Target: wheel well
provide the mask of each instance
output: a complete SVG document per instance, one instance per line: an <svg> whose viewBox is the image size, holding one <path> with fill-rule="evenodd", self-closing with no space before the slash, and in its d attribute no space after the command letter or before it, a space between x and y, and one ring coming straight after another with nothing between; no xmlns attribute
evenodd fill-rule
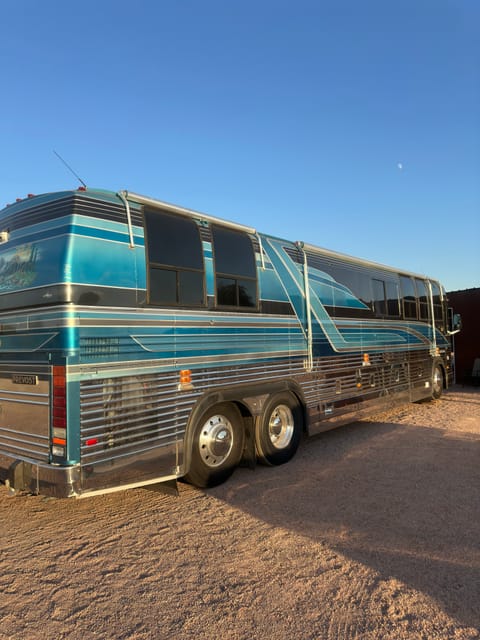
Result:
<svg viewBox="0 0 480 640"><path fill-rule="evenodd" d="M265 397L264 401L260 403L259 407L255 412L248 403L242 400L233 400L234 404L236 404L241 413L242 417L246 420L251 419L253 422L257 416L261 416L263 413L263 408L267 403L271 397L279 393L290 393L298 403L302 413L302 431L306 433L306 426L307 418L306 405L302 393L296 384L288 385L282 385L265 388L256 389L255 395L259 397ZM243 394L243 398L245 398L245 394Z"/></svg>
<svg viewBox="0 0 480 640"><path fill-rule="evenodd" d="M220 389L200 398L191 413L186 427L185 438L184 459L183 463L184 473L187 473L190 465L193 437L197 420L211 407L224 402L234 404L241 414L245 436L245 442L243 460L243 464L252 467L256 465L255 436L255 417L262 414L263 407L268 398L277 393L284 392L289 392L295 397L301 408L303 421L302 429L305 433L307 423L306 406L300 389L296 383L292 381L284 380L278 383L269 384L262 387L247 385L243 385L233 388ZM263 402L259 402L259 408L255 410L252 404L244 399L261 398L266 398Z"/></svg>

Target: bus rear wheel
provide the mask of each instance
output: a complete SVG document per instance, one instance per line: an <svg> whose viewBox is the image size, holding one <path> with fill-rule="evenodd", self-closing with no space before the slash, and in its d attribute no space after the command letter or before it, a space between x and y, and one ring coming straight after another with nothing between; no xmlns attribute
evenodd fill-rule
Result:
<svg viewBox="0 0 480 640"><path fill-rule="evenodd" d="M204 413L198 421L193 436L190 469L183 479L189 483L200 488L212 487L223 483L233 472L241 460L244 444L244 435L243 420L240 412L234 404L222 403L212 407Z"/></svg>
<svg viewBox="0 0 480 640"><path fill-rule="evenodd" d="M299 445L303 428L303 413L299 402L295 396L287 391L273 395L268 401L261 416L257 419L255 429L255 441L258 460L262 463L271 466L283 464L289 461L295 454Z"/></svg>

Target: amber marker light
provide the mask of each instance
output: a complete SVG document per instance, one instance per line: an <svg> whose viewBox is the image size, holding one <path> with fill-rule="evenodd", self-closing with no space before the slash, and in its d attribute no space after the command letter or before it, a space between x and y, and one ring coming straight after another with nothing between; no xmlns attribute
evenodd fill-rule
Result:
<svg viewBox="0 0 480 640"><path fill-rule="evenodd" d="M191 370L187 369L180 371L178 389L180 391L184 391L193 389L192 379L191 375Z"/></svg>
<svg viewBox="0 0 480 640"><path fill-rule="evenodd" d="M181 370L180 373L180 382L190 384L191 382L191 370L186 369L188 370Z"/></svg>

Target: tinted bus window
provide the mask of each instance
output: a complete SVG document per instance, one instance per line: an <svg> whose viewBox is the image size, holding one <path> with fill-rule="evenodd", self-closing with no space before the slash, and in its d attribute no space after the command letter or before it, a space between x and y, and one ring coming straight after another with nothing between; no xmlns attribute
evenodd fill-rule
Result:
<svg viewBox="0 0 480 640"><path fill-rule="evenodd" d="M370 276L366 271L356 269L354 266L350 268L333 264L329 269L330 274L334 277L337 282L342 284L370 309L372 308L372 296ZM334 300L335 306L343 306L341 301Z"/></svg>
<svg viewBox="0 0 480 640"><path fill-rule="evenodd" d="M387 312L388 316L396 317L400 317L399 292L399 287L397 282L391 281L386 281L385 286L386 284L387 308Z"/></svg>
<svg viewBox="0 0 480 640"><path fill-rule="evenodd" d="M419 303L419 311L420 319L425 319L426 321L429 317L428 296L427 292L426 283L422 279L415 278L417 294Z"/></svg>
<svg viewBox="0 0 480 640"><path fill-rule="evenodd" d="M204 274L203 257L201 241L197 225L194 221L188 218L154 210L146 210L144 214L148 265L147 270L148 303L155 305L167 305L200 306L205 304Z"/></svg>
<svg viewBox="0 0 480 640"><path fill-rule="evenodd" d="M416 319L417 315L416 294L413 279L407 276L400 276L401 289L402 291L403 309L404 317L407 319Z"/></svg>
<svg viewBox="0 0 480 640"><path fill-rule="evenodd" d="M251 308L257 306L257 287L254 249L249 237L244 233L218 226L211 226L215 266L217 305L242 308Z"/></svg>
<svg viewBox="0 0 480 640"><path fill-rule="evenodd" d="M385 316L387 312L386 300L385 291L385 284L383 280L373 279L372 280L373 302L375 314L378 316Z"/></svg>
<svg viewBox="0 0 480 640"><path fill-rule="evenodd" d="M377 316L384 316L399 317L400 313L399 305L398 284L392 281L386 281L378 279L372 279L372 284L374 311Z"/></svg>
<svg viewBox="0 0 480 640"><path fill-rule="evenodd" d="M433 304L434 316L435 320L435 324L442 332L445 328L445 324L444 313L442 302L441 292L439 284L437 282L431 281Z"/></svg>

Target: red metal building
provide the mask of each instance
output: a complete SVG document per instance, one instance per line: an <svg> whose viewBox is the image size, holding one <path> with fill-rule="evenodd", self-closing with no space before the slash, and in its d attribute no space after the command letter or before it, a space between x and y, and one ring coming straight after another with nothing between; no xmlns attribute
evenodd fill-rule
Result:
<svg viewBox="0 0 480 640"><path fill-rule="evenodd" d="M480 383L480 379L476 380L472 379L472 372L475 359L480 357L480 288L470 288L472 289L461 290L448 293L449 304L453 309L455 313L459 313L462 317L462 328L461 332L453 336L454 344L456 381L461 384Z"/></svg>

